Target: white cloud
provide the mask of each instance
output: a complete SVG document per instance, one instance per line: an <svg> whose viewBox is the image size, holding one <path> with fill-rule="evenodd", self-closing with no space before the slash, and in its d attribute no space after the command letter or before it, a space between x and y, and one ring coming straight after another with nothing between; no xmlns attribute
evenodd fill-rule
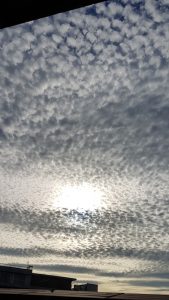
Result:
<svg viewBox="0 0 169 300"><path fill-rule="evenodd" d="M112 2L110 2L108 6L108 10L109 16L113 16L112 17L116 15L121 15L123 12L123 7L120 5L116 3ZM104 11L105 13L105 8Z"/></svg>
<svg viewBox="0 0 169 300"><path fill-rule="evenodd" d="M169 78L168 63L169 27L167 21L166 11L159 10L156 1L147 1L142 10L132 8L134 4L125 6L123 0L123 6L111 1L108 5L100 3L92 13L87 9L70 12L1 31L0 36L0 138L1 194L0 207L2 211L2 223L6 222L17 228L23 245L23 231L28 232L35 237L31 245L31 238L27 241L25 246L30 249L38 247L42 243L46 250L48 245L59 255L54 239L61 240L60 249L63 256L80 256L83 262L83 255L89 258L98 255L102 259L110 259L111 264L121 265L122 272L139 272L140 263L146 273L161 268L161 272L168 272L166 264L168 252L168 167L169 163L168 148L169 144L168 129L168 111ZM77 213L71 217L67 211L66 216L58 211L52 212L51 202L55 194L54 188L67 182L79 183L83 180L91 182L102 189L105 196L104 200L108 208L104 211L99 211L94 215L90 214L84 219ZM7 246L7 240L3 234L3 247L12 247L11 230L7 236L11 244ZM125 265L120 263L124 257L129 257ZM132 267L130 258L135 256L136 262ZM55 221L60 226L56 231ZM66 242L67 230L69 231L69 237ZM19 253L16 248L12 253ZM10 175L14 171L15 177ZM162 252L163 258L159 257Z"/></svg>

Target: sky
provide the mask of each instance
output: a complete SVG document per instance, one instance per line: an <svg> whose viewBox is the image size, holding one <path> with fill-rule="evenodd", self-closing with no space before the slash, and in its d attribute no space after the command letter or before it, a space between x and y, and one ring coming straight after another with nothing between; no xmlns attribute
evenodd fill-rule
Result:
<svg viewBox="0 0 169 300"><path fill-rule="evenodd" d="M77 278L79 282L93 282L99 284L99 291L169 294L169 164L169 0L125 0L117 1L113 0L4 29L0 31L0 227L0 263L24 266L28 263L34 265L34 271Z"/></svg>

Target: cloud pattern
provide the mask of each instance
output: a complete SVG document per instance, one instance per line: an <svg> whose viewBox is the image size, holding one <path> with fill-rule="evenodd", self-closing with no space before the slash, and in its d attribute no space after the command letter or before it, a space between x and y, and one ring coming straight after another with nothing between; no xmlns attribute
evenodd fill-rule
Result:
<svg viewBox="0 0 169 300"><path fill-rule="evenodd" d="M145 291L166 293L168 285L164 275L169 274L168 260L169 226L168 170L169 164L169 6L168 0L141 1L110 1L6 29L0 31L0 184L1 188L0 203L0 254L1 262L5 259L10 263L24 263L28 259L40 270L45 270L67 274L79 273L79 280L99 281L102 290L133 289L145 288ZM86 181L100 188L104 194L104 207L94 210L81 211L55 208L51 204L56 195L56 189L67 184L80 184ZM157 275L158 282L153 278ZM142 277L139 282L138 276Z"/></svg>

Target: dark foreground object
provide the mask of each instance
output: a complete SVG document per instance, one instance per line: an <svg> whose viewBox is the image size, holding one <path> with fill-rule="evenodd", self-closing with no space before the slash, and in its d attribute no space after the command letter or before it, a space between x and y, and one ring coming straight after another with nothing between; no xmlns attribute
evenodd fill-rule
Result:
<svg viewBox="0 0 169 300"><path fill-rule="evenodd" d="M46 0L42 1L22 0L4 0L6 1L1 1L0 8L0 29L11 26L38 19L44 17L45 17L59 13L89 5L105 1L103 0Z"/></svg>
<svg viewBox="0 0 169 300"><path fill-rule="evenodd" d="M0 299L38 299L36 300L42 299L46 300L51 299L49 300L56 299L69 300L74 299L78 300L83 299L103 299L134 300L169 300L169 295L155 295L133 294L111 293L97 292L93 292L61 291L54 291L53 293L49 291L41 290L29 290L19 289L21 290L13 289L0 289Z"/></svg>
<svg viewBox="0 0 169 300"><path fill-rule="evenodd" d="M17 289L15 288L26 289L33 289L40 290L38 289L49 290L71 290L72 282L76 280L75 278L74 278L59 276L44 274L40 274L32 272L32 269L28 268L22 268L10 266L0 265L0 288L10 288Z"/></svg>

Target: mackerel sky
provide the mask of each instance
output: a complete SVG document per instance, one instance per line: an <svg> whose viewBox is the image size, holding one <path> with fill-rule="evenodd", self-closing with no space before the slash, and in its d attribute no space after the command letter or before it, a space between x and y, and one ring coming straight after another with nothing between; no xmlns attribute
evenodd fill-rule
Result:
<svg viewBox="0 0 169 300"><path fill-rule="evenodd" d="M169 293L169 124L169 0L163 0L129 0L113 1L113 0L16 26L0 30L0 228L0 263L16 264L23 266L28 262L34 265L34 271L76 277L81 282L98 282L100 291L163 293Z"/></svg>

